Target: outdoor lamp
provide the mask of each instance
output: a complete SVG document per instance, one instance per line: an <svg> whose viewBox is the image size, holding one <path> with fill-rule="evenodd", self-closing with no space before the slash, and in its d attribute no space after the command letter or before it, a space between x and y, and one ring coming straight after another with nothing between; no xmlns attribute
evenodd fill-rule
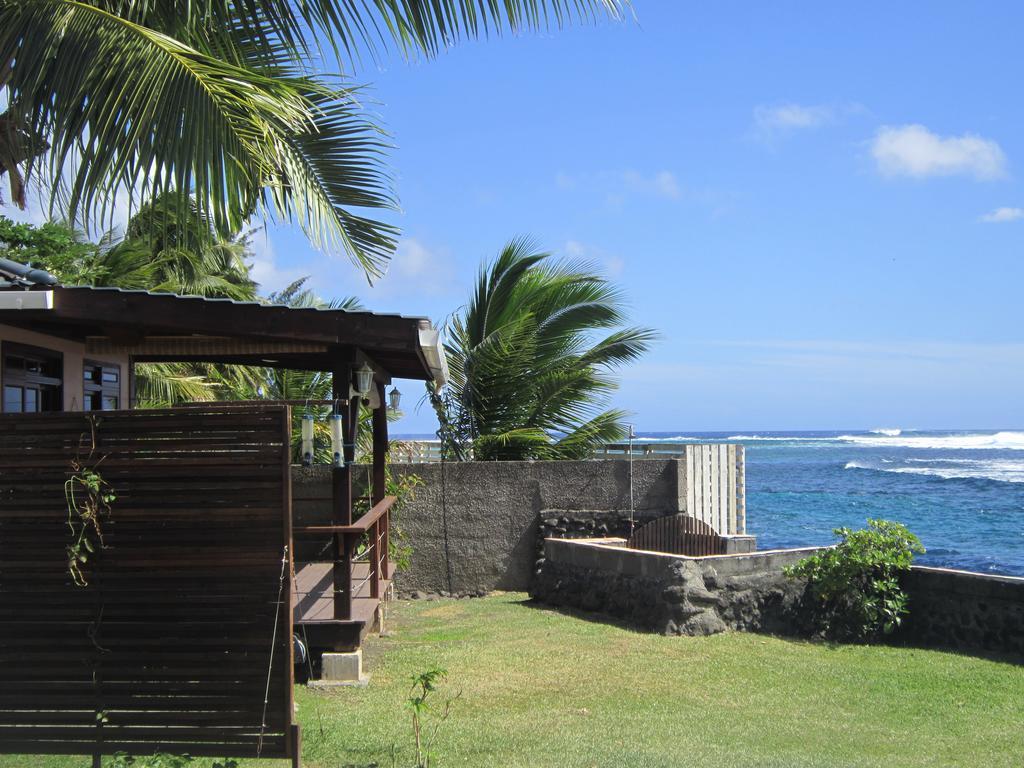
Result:
<svg viewBox="0 0 1024 768"><path fill-rule="evenodd" d="M388 406L390 410L397 412L400 406L401 398L402 393L395 386L388 394L388 399L389 401Z"/></svg>
<svg viewBox="0 0 1024 768"><path fill-rule="evenodd" d="M345 466L343 450L344 446L343 439L344 434L342 416L338 413L333 413L330 418L330 429L333 458L333 465L340 468Z"/></svg>
<svg viewBox="0 0 1024 768"><path fill-rule="evenodd" d="M369 393L373 383L374 371L364 362L363 366L355 371L355 381L354 390L359 397L365 398Z"/></svg>
<svg viewBox="0 0 1024 768"><path fill-rule="evenodd" d="M307 413L303 415L301 423L301 450L303 466L310 467L313 462L313 440L314 422L312 414Z"/></svg>

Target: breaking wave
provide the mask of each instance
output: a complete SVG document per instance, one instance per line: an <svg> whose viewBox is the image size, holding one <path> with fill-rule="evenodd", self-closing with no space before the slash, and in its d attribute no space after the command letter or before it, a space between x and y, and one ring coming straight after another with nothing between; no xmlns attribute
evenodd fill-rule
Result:
<svg viewBox="0 0 1024 768"><path fill-rule="evenodd" d="M844 468L849 469L891 473L916 475L946 479L977 479L1013 483L1024 483L1024 461L1004 459L1000 460L984 460L958 459L929 461L912 459L906 464L884 461L880 464L852 461L848 462Z"/></svg>
<svg viewBox="0 0 1024 768"><path fill-rule="evenodd" d="M874 434L883 435L889 437L896 437L902 435L902 430L898 428L879 428L870 430L871 433Z"/></svg>
<svg viewBox="0 0 1024 768"><path fill-rule="evenodd" d="M880 448L892 448L896 447L907 448L964 450L1024 450L1024 432L1005 431L991 434L926 435L916 436L899 435L890 437L881 435L874 436L842 435L837 440L853 445Z"/></svg>

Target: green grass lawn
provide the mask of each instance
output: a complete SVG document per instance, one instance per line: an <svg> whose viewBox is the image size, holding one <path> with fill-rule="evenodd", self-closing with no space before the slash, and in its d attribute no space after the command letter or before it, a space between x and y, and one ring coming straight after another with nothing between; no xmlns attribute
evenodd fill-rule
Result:
<svg viewBox="0 0 1024 768"><path fill-rule="evenodd" d="M482 599L395 603L388 621L392 637L371 639L365 653L372 680L369 688L296 692L304 736L304 765L314 768L391 764L392 745L397 747L400 767L412 764L411 727L404 703L411 675L437 665L450 671L444 693L463 692L436 741L437 765L540 768L698 766L1024 766L1024 666L947 653L882 647L820 645L738 633L701 638L662 638L533 606L523 595L505 594ZM88 766L86 758L0 758L0 768L35 765L57 768ZM252 762L247 767L285 765L275 761Z"/></svg>

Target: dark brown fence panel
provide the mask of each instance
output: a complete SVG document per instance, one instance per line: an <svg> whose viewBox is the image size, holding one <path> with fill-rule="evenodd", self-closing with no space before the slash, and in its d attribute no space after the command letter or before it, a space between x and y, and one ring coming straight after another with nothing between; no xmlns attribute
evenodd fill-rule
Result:
<svg viewBox="0 0 1024 768"><path fill-rule="evenodd" d="M209 756L290 757L292 734L292 632L290 562L282 563L290 537L289 420L285 406L0 416L0 753L110 754L167 752ZM88 586L75 585L69 573L67 548L72 540L65 489L74 462L96 470L116 496L100 523L102 543L81 567Z"/></svg>
<svg viewBox="0 0 1024 768"><path fill-rule="evenodd" d="M637 529L627 542L630 548L696 557L712 555L725 554L725 541L709 524L685 514L677 514L659 518Z"/></svg>

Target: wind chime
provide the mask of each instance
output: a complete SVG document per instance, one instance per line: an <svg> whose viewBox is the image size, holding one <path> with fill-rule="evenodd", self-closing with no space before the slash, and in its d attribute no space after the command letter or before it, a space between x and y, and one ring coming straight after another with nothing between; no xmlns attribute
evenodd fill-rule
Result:
<svg viewBox="0 0 1024 768"><path fill-rule="evenodd" d="M332 412L328 418L328 422L331 442L332 466L342 468L346 466L344 451L345 447L355 448L354 444L345 444L343 422L341 411L342 405L348 405L349 401L338 399L333 401ZM308 402L301 423L301 452L303 466L312 466L314 462L314 415L310 412ZM374 372L366 363L354 372L354 381L350 389L350 397L358 398L369 404L369 397L373 384ZM398 411L401 395L396 386L388 395L388 404L379 403L377 407L386 407L390 410Z"/></svg>

